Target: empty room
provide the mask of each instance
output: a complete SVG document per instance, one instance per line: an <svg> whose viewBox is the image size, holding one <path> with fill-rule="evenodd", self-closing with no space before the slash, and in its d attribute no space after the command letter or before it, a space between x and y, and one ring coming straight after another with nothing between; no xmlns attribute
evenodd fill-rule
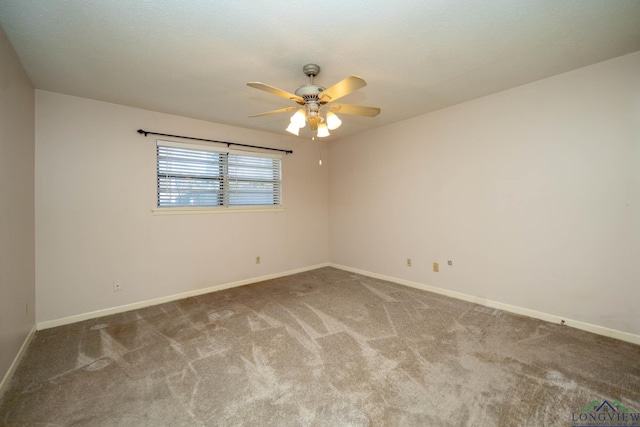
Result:
<svg viewBox="0 0 640 427"><path fill-rule="evenodd" d="M396 2L190 1L0 0L0 426L640 426L640 0L404 0Z"/></svg>

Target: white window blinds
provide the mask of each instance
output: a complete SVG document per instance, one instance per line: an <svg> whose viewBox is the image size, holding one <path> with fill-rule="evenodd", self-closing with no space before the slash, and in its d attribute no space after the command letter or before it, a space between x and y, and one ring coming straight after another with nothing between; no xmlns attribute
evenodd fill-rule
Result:
<svg viewBox="0 0 640 427"><path fill-rule="evenodd" d="M277 155L229 150L205 146L164 141L157 141L157 207L214 207L237 206L281 206L282 183L281 174L281 157Z"/></svg>

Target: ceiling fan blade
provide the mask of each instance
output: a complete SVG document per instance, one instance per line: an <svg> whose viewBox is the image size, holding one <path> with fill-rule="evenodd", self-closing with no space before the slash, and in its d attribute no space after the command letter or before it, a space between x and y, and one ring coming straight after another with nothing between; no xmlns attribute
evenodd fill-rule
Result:
<svg viewBox="0 0 640 427"><path fill-rule="evenodd" d="M298 109L298 107L286 107L288 108L284 108L261 113L249 116L249 117L253 118L254 117L258 117L267 115L276 114L293 111Z"/></svg>
<svg viewBox="0 0 640 427"><path fill-rule="evenodd" d="M358 115L363 116L374 117L380 114L380 108L376 107L360 106L356 105L344 104L335 104L328 106L329 111L337 113Z"/></svg>
<svg viewBox="0 0 640 427"><path fill-rule="evenodd" d="M304 104L304 99L301 97L296 95L274 87L260 82L250 82L246 84L251 87L271 93L284 98L292 100L300 104Z"/></svg>
<svg viewBox="0 0 640 427"><path fill-rule="evenodd" d="M353 75L346 78L325 90L324 90L320 96L320 100L322 104L334 101L351 93L365 86L366 86L366 82L361 78Z"/></svg>

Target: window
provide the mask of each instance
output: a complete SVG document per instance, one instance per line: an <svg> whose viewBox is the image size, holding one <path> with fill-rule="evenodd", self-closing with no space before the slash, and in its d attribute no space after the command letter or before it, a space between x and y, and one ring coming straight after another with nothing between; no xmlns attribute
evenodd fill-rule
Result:
<svg viewBox="0 0 640 427"><path fill-rule="evenodd" d="M201 145L188 144L165 141L157 141L157 204L158 208L183 207L214 207L281 206L281 156L268 154L239 151Z"/></svg>

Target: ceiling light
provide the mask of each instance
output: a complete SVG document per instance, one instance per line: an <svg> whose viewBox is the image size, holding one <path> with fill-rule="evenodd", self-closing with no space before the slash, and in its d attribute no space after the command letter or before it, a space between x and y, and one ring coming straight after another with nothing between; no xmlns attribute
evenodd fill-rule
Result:
<svg viewBox="0 0 640 427"><path fill-rule="evenodd" d="M320 137L326 137L330 135L328 128L326 123L321 123L318 125L317 132L317 136Z"/></svg>
<svg viewBox="0 0 640 427"><path fill-rule="evenodd" d="M301 108L291 117L290 121L292 125L294 125L299 128L303 128L305 126L306 122L306 116L305 112L303 108Z"/></svg>
<svg viewBox="0 0 640 427"><path fill-rule="evenodd" d="M332 112L327 112L326 117L326 123L329 130L334 130L338 128L342 123L342 122L336 114Z"/></svg>
<svg viewBox="0 0 640 427"><path fill-rule="evenodd" d="M286 131L293 134L297 136L299 136L299 127L295 124L292 121L286 129Z"/></svg>

